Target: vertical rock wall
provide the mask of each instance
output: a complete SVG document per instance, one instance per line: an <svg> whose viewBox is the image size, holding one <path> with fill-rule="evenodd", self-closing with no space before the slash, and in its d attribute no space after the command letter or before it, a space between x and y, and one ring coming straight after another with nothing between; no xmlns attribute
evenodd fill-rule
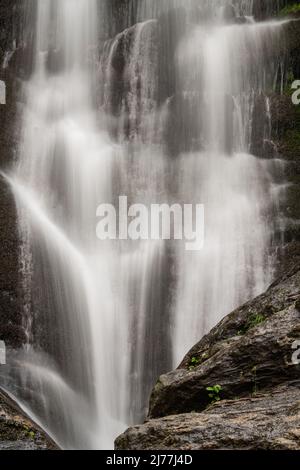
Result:
<svg viewBox="0 0 300 470"><path fill-rule="evenodd" d="M9 168L16 157L16 147L19 131L18 121L21 107L20 80L23 74L22 68L19 64L19 57L23 48L22 27L24 15L25 1L21 0L0 0L0 80L6 84L6 104L0 105L0 170L5 171ZM0 179L0 309L0 338L4 340L8 346L17 347L23 340L23 331L21 325L22 321L21 314L21 300L18 253L19 247L15 204L10 189L1 176Z"/></svg>

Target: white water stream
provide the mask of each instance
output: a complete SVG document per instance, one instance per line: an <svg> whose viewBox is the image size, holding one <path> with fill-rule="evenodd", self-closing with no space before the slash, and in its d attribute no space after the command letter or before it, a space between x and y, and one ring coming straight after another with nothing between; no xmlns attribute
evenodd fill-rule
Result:
<svg viewBox="0 0 300 470"><path fill-rule="evenodd" d="M26 98L18 163L9 177L18 204L22 249L21 257L24 283L24 321L28 342L14 366L18 387L14 391L63 448L112 449L114 438L130 424L143 419L150 389L158 375L176 366L190 347L231 310L265 289L272 278L272 253L270 249L275 227L274 175L282 165L277 159L260 159L251 154L254 101L260 93L264 104L263 129L265 141L271 139L268 100L263 96L279 71L270 58L280 36L281 23L255 23L251 17L252 1L237 1L236 13L248 15L243 25L224 20L224 7L229 1L198 1L201 13L195 20L192 13L195 1L151 2L140 2L137 14L138 24L106 42L98 68L99 6L98 0L40 0L36 2L36 34L33 76L24 86ZM187 252L182 243L161 241L124 242L101 241L96 238L96 209L99 204L116 202L119 195L127 195L131 203L205 203L205 248L199 252ZM192 146L187 132L185 149L172 157L166 151L165 130L172 117L174 95L159 103L158 60L160 45L155 43L158 14L169 5L185 8L188 27L176 46L174 71L182 103L193 106L193 116L184 123L187 129L197 126L197 146ZM123 79L127 84L118 116L113 116L115 94L113 65L124 37L129 42ZM95 97L100 85L104 99L100 111ZM171 140L177 140L175 128Z"/></svg>

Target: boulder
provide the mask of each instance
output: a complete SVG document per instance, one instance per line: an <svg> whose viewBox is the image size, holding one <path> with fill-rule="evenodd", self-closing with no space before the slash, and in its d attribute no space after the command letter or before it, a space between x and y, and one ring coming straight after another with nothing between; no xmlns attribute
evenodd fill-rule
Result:
<svg viewBox="0 0 300 470"><path fill-rule="evenodd" d="M0 390L0 450L54 450L58 448L52 439L26 415L16 403L4 392Z"/></svg>
<svg viewBox="0 0 300 470"><path fill-rule="evenodd" d="M286 449L300 448L299 434L296 430L299 426L300 386L300 366L293 359L295 341L300 340L300 261L296 246L293 251L289 252L289 260L276 282L272 284L266 292L237 309L226 317L194 346L176 370L160 377L151 395L148 420L145 424L130 429L116 441L116 449L166 449L207 449L211 448ZM208 391L207 387L214 387L220 385L220 391Z"/></svg>
<svg viewBox="0 0 300 470"><path fill-rule="evenodd" d="M300 450L300 383L275 388L270 393L234 400L224 400L200 413L193 412L184 414L174 415L152 420L142 425L133 427L128 430L116 440L116 450L125 450L198 450Z"/></svg>
<svg viewBox="0 0 300 470"><path fill-rule="evenodd" d="M291 363L292 345L295 340L300 338L300 313L295 304L300 297L300 265L298 261L290 272L286 273L263 294L239 308L225 318L189 352L180 365L178 369L160 377L152 393L150 401L149 417L154 418L179 413L203 410L210 403L206 387L218 384L222 386L222 398L233 398L237 396L247 396L255 391L269 389L288 380L295 380L299 378L299 368ZM196 358L196 368L193 364L192 358Z"/></svg>

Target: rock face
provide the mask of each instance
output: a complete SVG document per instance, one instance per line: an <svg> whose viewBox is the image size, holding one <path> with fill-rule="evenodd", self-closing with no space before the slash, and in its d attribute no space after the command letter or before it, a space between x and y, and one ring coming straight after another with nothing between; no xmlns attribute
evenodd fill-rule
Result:
<svg viewBox="0 0 300 470"><path fill-rule="evenodd" d="M294 81L299 79L300 75L300 12L294 15L296 21L291 21L285 25L282 46L286 59L286 75L287 81L282 93L274 93L269 96L270 100L270 106L272 134L272 140L275 145L277 151L277 155L285 162L285 171L288 184L285 191L285 197L282 199L280 208L285 225L285 241L300 240L300 204L299 206L300 195L300 105L297 106L292 103L292 85ZM264 148L263 142L260 148Z"/></svg>
<svg viewBox="0 0 300 470"><path fill-rule="evenodd" d="M254 15L257 20L263 20L268 18L271 16L277 15L280 10L288 5L293 4L296 2L293 0L263 0L265 1L257 0L253 0L253 9Z"/></svg>
<svg viewBox="0 0 300 470"><path fill-rule="evenodd" d="M25 45L23 33L23 29L25 18L25 0L0 0L0 80L6 83L6 104L0 104L0 170L5 171L12 166L12 162L16 159L17 149L17 142L19 138L19 124L22 106L21 101L21 78L24 78L24 71L21 65L20 57L24 51ZM22 302L21 285L19 273L19 252L20 246L18 233L16 209L14 199L10 189L0 176L0 223L1 227L0 238L0 339L4 339L8 347L17 347L24 342L24 332L22 326Z"/></svg>
<svg viewBox="0 0 300 470"><path fill-rule="evenodd" d="M129 449L134 450L149 450L153 449L162 450L210 450L214 449L223 450L231 450L235 449L248 450L254 449L259 450L299 450L300 446L300 383L276 388L269 394L259 394L255 397L250 397L237 400L224 400L200 413L193 413L169 416L159 419L152 420L141 426L137 426L126 431L116 442L116 449L121 450Z"/></svg>
<svg viewBox="0 0 300 470"><path fill-rule="evenodd" d="M0 450L54 450L59 448L56 445L38 426L33 423L9 397L0 390Z"/></svg>
<svg viewBox="0 0 300 470"><path fill-rule="evenodd" d="M264 294L249 302L226 317L187 354L178 369L160 377L152 393L149 410L149 420L146 424L130 429L116 441L116 449L162 449L167 448L186 449L233 448L300 449L299 421L300 417L300 366L292 362L293 348L295 341L300 339L300 263L298 246L294 251L293 260L279 278ZM212 398L222 399L217 404L212 404L213 399L209 397L207 387L221 385L221 391Z"/></svg>

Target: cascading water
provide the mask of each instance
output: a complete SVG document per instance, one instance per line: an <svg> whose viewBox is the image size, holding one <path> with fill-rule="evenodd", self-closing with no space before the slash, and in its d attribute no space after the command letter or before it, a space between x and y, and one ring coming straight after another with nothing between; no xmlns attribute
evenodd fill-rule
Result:
<svg viewBox="0 0 300 470"><path fill-rule="evenodd" d="M265 140L270 139L270 129L268 121L268 101L262 94L276 74L278 64L265 64L280 39L280 23L254 23L252 18L245 18L245 25L227 22L220 16L212 23L199 25L189 34L179 50L179 66L182 70L183 86L188 94L193 93L193 100L197 100L197 115L202 137L201 152L180 156L177 173L180 177L179 188L180 199L204 201L206 209L206 241L204 250L195 254L183 252L179 256L179 275L175 305L175 347L177 362L197 339L212 328L225 314L263 291L272 279L272 261L269 251L276 221L270 219L274 202L272 191L272 178L281 168L281 162L275 159L261 160L251 155L253 133L252 122L255 103L259 96L264 103L263 110L265 115L261 122ZM193 70L193 74L187 74L185 70Z"/></svg>
<svg viewBox="0 0 300 470"><path fill-rule="evenodd" d="M116 276L117 255L107 246L97 244L95 229L96 206L111 199L111 179L115 152L107 136L99 131L92 94L92 76L93 48L97 42L97 3L93 0L75 2L71 0L58 1L46 0L37 4L37 21L35 71L27 87L27 108L24 114L23 139L20 148L20 159L12 180L19 207L23 232L26 288L31 290L31 305L25 307L31 313L26 319L29 342L20 385L30 395L29 399L45 410L41 413L49 430L63 447L107 447L112 445L113 438L124 426L125 418L122 414L122 400L126 399L125 379L126 375L127 319L114 304L113 284ZM122 354L112 347L117 343Z"/></svg>
<svg viewBox="0 0 300 470"><path fill-rule="evenodd" d="M26 101L18 163L8 178L17 199L22 244L21 259L23 269L24 319L27 343L14 359L4 385L22 402L63 448L111 448L115 437L128 425L144 419L150 390L158 375L176 366L190 347L225 315L248 299L264 290L272 278L272 240L276 227L274 185L282 168L278 158L264 159L255 156L255 110L259 103L263 111L260 123L263 146L271 141L268 99L264 95L277 84L281 64L274 51L280 38L281 22L255 23L252 17L253 2L221 0L171 0L131 2L130 13L135 22L102 44L99 68L97 63L102 20L100 13L105 16L104 0L43 0L30 4L32 18L36 16L34 71L25 88ZM128 196L128 204L183 203L204 203L206 213L204 250L188 253L180 241L147 240L137 241L101 241L96 238L96 208L101 203L116 203L120 195Z"/></svg>

